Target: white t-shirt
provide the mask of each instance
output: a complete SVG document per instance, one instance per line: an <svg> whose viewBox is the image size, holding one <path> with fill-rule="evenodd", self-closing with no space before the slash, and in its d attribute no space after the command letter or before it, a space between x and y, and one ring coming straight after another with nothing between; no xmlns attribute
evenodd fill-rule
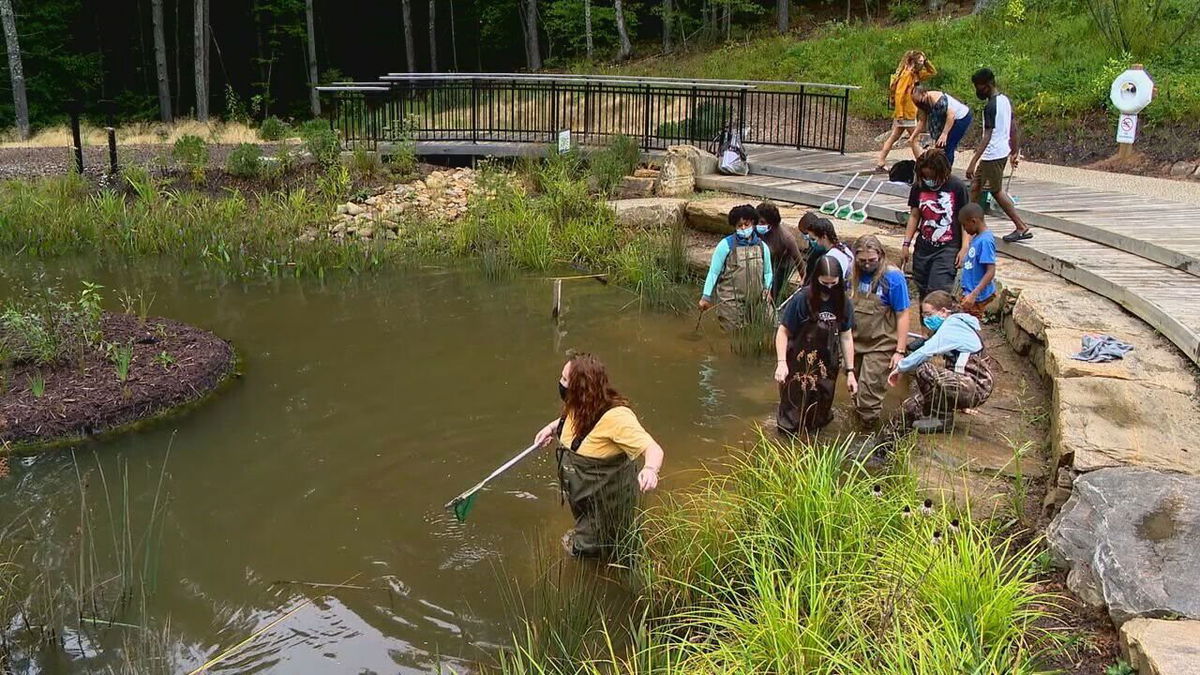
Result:
<svg viewBox="0 0 1200 675"><path fill-rule="evenodd" d="M985 130L992 129L992 137L981 158L983 160L995 160L1010 156L1010 145L1012 114L1011 101L1003 94L995 94L988 99L984 107L983 126Z"/></svg>
<svg viewBox="0 0 1200 675"><path fill-rule="evenodd" d="M825 254L837 260L841 266L842 272L842 277L844 281L849 279L853 263L853 257L839 247L834 247Z"/></svg>
<svg viewBox="0 0 1200 675"><path fill-rule="evenodd" d="M945 94L947 101L947 109L949 113L953 114L955 121L965 118L970 112L969 107L949 94Z"/></svg>

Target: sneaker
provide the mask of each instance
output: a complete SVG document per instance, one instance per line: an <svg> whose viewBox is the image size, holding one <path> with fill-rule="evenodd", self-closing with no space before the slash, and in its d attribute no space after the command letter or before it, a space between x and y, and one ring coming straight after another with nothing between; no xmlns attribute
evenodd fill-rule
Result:
<svg viewBox="0 0 1200 675"><path fill-rule="evenodd" d="M1016 230L1002 237L1002 240L1007 243L1014 243L1025 240L1032 239L1034 234L1028 229L1025 230Z"/></svg>

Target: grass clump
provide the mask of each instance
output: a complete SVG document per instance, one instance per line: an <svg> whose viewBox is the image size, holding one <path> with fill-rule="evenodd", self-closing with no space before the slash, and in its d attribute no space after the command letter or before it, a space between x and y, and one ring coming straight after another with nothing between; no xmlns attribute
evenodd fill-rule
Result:
<svg viewBox="0 0 1200 675"><path fill-rule="evenodd" d="M261 147L255 144L243 143L235 147L228 156L226 164L226 171L231 175L242 178L257 178L263 171L263 159Z"/></svg>
<svg viewBox="0 0 1200 675"><path fill-rule="evenodd" d="M302 125L299 132L305 148L319 165L323 167L330 167L337 163L340 156L341 146L337 133L325 121L317 119L309 121Z"/></svg>
<svg viewBox="0 0 1200 675"><path fill-rule="evenodd" d="M1036 589L1037 553L1033 546L1022 546L990 524L937 506L925 510L912 473L903 468L879 477L844 459L847 448L839 444L808 446L763 439L750 450L736 457L722 474L709 474L688 492L670 496L644 516L644 551L631 573L641 609L628 626L593 613L591 623L574 618L564 626L553 617L524 625L513 635L517 646L504 654L499 670L505 673L1036 673L1037 659L1055 644L1050 634L1039 626L1053 600ZM572 659L562 659L542 645L580 644Z"/></svg>
<svg viewBox="0 0 1200 675"><path fill-rule="evenodd" d="M619 135L614 137L611 143L604 148L589 153L586 158L589 172L601 192L610 193L620 185L623 177L632 173L639 164L641 153L636 140L624 135Z"/></svg>
<svg viewBox="0 0 1200 675"><path fill-rule="evenodd" d="M0 316L0 366L7 368L19 364L31 364L38 367L59 365L77 360L86 350L99 348L102 339L100 323L102 314L100 286L86 282L78 297L65 297L59 287L49 284L33 289L22 289L7 302Z"/></svg>
<svg viewBox="0 0 1200 675"><path fill-rule="evenodd" d="M209 161L209 150L207 142L201 137L190 134L185 134L177 139L173 144L172 155L176 162L198 180L202 178Z"/></svg>
<svg viewBox="0 0 1200 675"><path fill-rule="evenodd" d="M261 124L258 130L258 136L261 140L269 142L276 142L286 139L291 133L291 126L276 116L268 116Z"/></svg>

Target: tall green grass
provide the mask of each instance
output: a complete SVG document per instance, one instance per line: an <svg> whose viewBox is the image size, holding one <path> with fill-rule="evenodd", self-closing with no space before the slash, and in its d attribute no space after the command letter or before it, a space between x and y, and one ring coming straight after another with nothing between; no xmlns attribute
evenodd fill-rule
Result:
<svg viewBox="0 0 1200 675"><path fill-rule="evenodd" d="M1037 673L1037 660L1055 641L1040 625L1053 601L1035 587L1036 549L1016 542L990 524L938 506L926 511L912 473L900 462L886 475L873 475L861 465L845 461L846 445L795 445L761 438L753 448L737 456L723 472L710 474L689 491L668 497L644 516L644 552L628 575L643 608L629 627L597 613L582 629L578 616L567 626L548 619L513 636L518 647L506 653L498 667L502 673ZM584 645L569 664L546 658L540 647L550 637ZM559 629L577 634L573 639L556 634Z"/></svg>

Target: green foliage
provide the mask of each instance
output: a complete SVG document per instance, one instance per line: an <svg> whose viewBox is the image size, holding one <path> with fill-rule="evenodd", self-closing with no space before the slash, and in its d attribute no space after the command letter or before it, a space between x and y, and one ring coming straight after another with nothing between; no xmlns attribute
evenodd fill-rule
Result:
<svg viewBox="0 0 1200 675"><path fill-rule="evenodd" d="M1123 660L1118 660L1117 662L1108 666L1104 671L1104 675L1135 675L1137 671L1127 662Z"/></svg>
<svg viewBox="0 0 1200 675"><path fill-rule="evenodd" d="M347 162L354 177L360 179L368 179L376 177L383 172L383 165L378 154L361 148L355 148L351 153Z"/></svg>
<svg viewBox="0 0 1200 675"><path fill-rule="evenodd" d="M1197 31L1196 25L1200 17L1200 5L1191 0L1160 0L1149 2L1142 0L1084 0L1091 19L1099 32L1116 54L1129 54L1142 59L1150 59L1166 51L1172 50Z"/></svg>
<svg viewBox="0 0 1200 675"><path fill-rule="evenodd" d="M891 20L898 23L911 20L919 16L922 12L922 7L914 0L897 0L888 6L888 15Z"/></svg>
<svg viewBox="0 0 1200 675"><path fill-rule="evenodd" d="M28 363L40 366L55 365L72 361L82 355L85 350L98 347L101 339L100 321L102 316L100 285L85 282L78 300L64 298L60 289L51 283L37 289L21 289L8 301L0 315L0 354L14 363Z"/></svg>
<svg viewBox="0 0 1200 675"><path fill-rule="evenodd" d="M604 149L591 152L586 157L589 172L602 192L607 193L619 186L623 177L632 173L640 163L641 153L636 140L624 135L616 135Z"/></svg>
<svg viewBox="0 0 1200 675"><path fill-rule="evenodd" d="M583 0L558 0L548 3L544 12L543 25L548 39L561 52L572 55L581 56L586 54L586 44ZM618 46L615 12L611 6L592 3L593 48L597 56L606 55L615 51ZM628 31L636 32L637 16L627 3L623 8Z"/></svg>
<svg viewBox="0 0 1200 675"><path fill-rule="evenodd" d="M593 611L590 623L576 609L525 617L514 637L517 646L502 657L499 670L505 673L863 673L1034 673L1039 656L1054 646L1053 634L1038 625L1055 599L1038 591L1034 576L1035 547L1019 545L987 524L936 505L925 511L913 472L900 463L892 473L875 477L861 465L844 462L845 445L796 445L764 439L686 492L669 495L643 519L644 553L633 563L631 584L643 611L628 628L605 621L603 612Z"/></svg>
<svg viewBox="0 0 1200 675"><path fill-rule="evenodd" d="M176 363L178 361L169 353L165 349L154 357L154 362L165 370Z"/></svg>
<svg viewBox="0 0 1200 675"><path fill-rule="evenodd" d="M201 137L190 134L181 136L175 141L172 152L172 156L181 167L195 175L202 175L209 163L209 152L208 143Z"/></svg>
<svg viewBox="0 0 1200 675"><path fill-rule="evenodd" d="M925 49L940 73L930 83L964 101L975 101L969 75L982 66L996 71L1001 88L1012 98L1020 116L1067 120L1086 112L1107 110L1110 80L1136 59L1114 48L1098 31L1089 13L1066 3L1025 1L1022 18L1014 22L1009 3L998 3L994 10L982 15L914 21L896 26L832 23L810 32L803 41L788 36L757 39L741 46L644 62L617 71L621 74L768 80L802 80L862 86L851 95L851 112L858 116L882 118L890 116L886 103L887 78L906 49ZM1161 96L1143 113L1149 117L1182 120L1200 117L1200 46L1195 33L1188 34L1173 44L1168 39L1149 55L1138 58L1154 76Z"/></svg>
<svg viewBox="0 0 1200 675"><path fill-rule="evenodd" d="M337 133L324 120L311 120L302 125L300 132L305 148L317 163L323 167L329 167L337 163L340 156L341 147Z"/></svg>
<svg viewBox="0 0 1200 675"><path fill-rule="evenodd" d="M662 123L658 126L657 133L659 137L684 141L710 141L717 137L729 123L732 113L730 106L709 102L703 102L697 104L692 110L690 116L682 120Z"/></svg>
<svg viewBox="0 0 1200 675"><path fill-rule="evenodd" d="M45 387L45 380L44 375L40 372L36 372L28 376L28 384L31 394L36 398L40 398L44 395Z"/></svg>
<svg viewBox="0 0 1200 675"><path fill-rule="evenodd" d="M264 141L273 142L283 140L291 135L291 126L276 116L268 116L261 124L258 130L259 138Z"/></svg>
<svg viewBox="0 0 1200 675"><path fill-rule="evenodd" d="M236 146L229 154L226 164L226 171L231 175L243 178L256 178L261 174L263 169L262 150L260 146L250 143L243 143Z"/></svg>
<svg viewBox="0 0 1200 675"><path fill-rule="evenodd" d="M130 369L134 356L132 344L123 344L121 345L109 345L109 357L114 366L117 378L121 382L127 382Z"/></svg>

